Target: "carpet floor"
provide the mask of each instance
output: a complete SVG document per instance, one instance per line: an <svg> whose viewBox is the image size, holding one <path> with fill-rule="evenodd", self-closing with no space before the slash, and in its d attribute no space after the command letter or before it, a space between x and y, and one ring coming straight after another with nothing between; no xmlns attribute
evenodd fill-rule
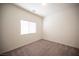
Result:
<svg viewBox="0 0 79 59"><path fill-rule="evenodd" d="M79 49L68 46L64 45L54 42L49 41L42 39L43 40L39 40L30 44L24 46L16 49L2 54L2 56L78 56L79 54Z"/></svg>

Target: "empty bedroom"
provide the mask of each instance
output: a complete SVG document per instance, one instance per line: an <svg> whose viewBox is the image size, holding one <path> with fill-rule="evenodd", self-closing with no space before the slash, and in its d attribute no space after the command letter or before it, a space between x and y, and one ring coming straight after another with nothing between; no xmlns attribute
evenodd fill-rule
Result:
<svg viewBox="0 0 79 59"><path fill-rule="evenodd" d="M0 56L79 56L79 4L77 3L0 3Z"/></svg>

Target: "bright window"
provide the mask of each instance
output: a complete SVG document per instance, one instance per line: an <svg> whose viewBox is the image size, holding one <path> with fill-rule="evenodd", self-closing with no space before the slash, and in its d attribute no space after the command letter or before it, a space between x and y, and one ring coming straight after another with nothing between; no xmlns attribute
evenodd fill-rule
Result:
<svg viewBox="0 0 79 59"><path fill-rule="evenodd" d="M21 27L21 35L32 33L36 33L36 23L28 21L22 20L20 21Z"/></svg>

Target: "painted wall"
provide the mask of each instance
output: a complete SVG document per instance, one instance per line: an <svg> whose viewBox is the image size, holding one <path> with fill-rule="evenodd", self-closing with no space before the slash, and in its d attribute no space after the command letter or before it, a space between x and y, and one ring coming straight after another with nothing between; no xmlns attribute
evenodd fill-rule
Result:
<svg viewBox="0 0 79 59"><path fill-rule="evenodd" d="M10 4L2 4L2 27L1 25L2 29L2 34L1 32L2 36L2 49L1 53L11 50L12 50L25 45L31 43L40 39L42 39L42 17L39 16L31 13L31 12L26 11L14 5ZM20 20L22 20L23 19L34 22L37 24L37 33L33 34L32 32L32 34L20 35Z"/></svg>
<svg viewBox="0 0 79 59"><path fill-rule="evenodd" d="M44 15L45 13L45 17L43 25L44 26L43 30L44 32L43 37L44 39L56 42L67 45L74 47L79 48L79 40L78 36L79 38L78 34L78 30L79 32L78 27L79 20L78 16L79 18L78 11L79 13L78 6L77 4L49 4L45 6L43 7L45 8L41 9L41 11Z"/></svg>
<svg viewBox="0 0 79 59"><path fill-rule="evenodd" d="M1 9L1 3L0 5L0 53L1 51L1 46L2 48L1 43L2 43L1 40L1 19L2 21L1 12L2 14Z"/></svg>
<svg viewBox="0 0 79 59"><path fill-rule="evenodd" d="M77 8L78 12L78 40L79 38L79 3L78 6L78 10Z"/></svg>

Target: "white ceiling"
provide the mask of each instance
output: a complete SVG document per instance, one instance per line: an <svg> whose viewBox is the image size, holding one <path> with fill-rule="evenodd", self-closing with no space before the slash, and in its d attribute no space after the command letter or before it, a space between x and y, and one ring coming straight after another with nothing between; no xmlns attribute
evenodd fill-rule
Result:
<svg viewBox="0 0 79 59"><path fill-rule="evenodd" d="M61 3L45 3L47 4L39 3L17 3L15 4L25 9L37 14L41 16L45 16L44 17L55 14L59 12L61 12L72 8L73 11L74 8L72 7L76 7L77 4L71 4L65 3L67 4Z"/></svg>
<svg viewBox="0 0 79 59"><path fill-rule="evenodd" d="M39 12L42 7L43 7L45 6L41 3L17 3L15 4L25 9L37 14L41 16L45 16Z"/></svg>

